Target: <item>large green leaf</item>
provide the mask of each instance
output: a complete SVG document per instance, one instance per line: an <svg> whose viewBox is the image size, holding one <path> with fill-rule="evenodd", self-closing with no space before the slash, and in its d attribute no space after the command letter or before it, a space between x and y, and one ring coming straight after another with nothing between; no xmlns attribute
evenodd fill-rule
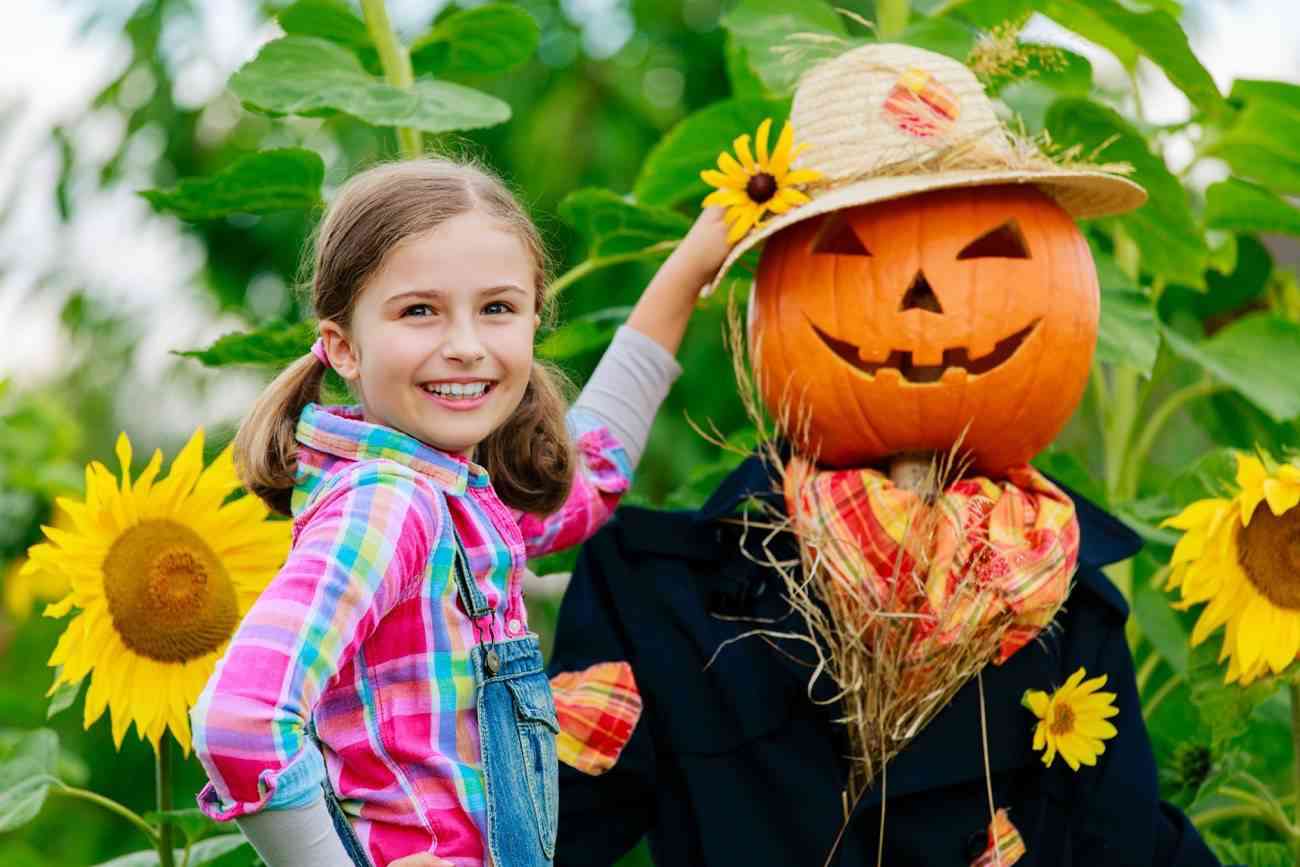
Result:
<svg viewBox="0 0 1300 867"><path fill-rule="evenodd" d="M742 0L732 10L722 16L720 23L747 52L749 62L762 81L776 93L789 93L802 72L822 59L840 52L849 44L844 23L839 14L824 0ZM819 36L822 41L804 41L799 38L803 35ZM827 37L844 42L826 42Z"/></svg>
<svg viewBox="0 0 1300 867"><path fill-rule="evenodd" d="M606 189L587 188L570 194L559 204L559 214L588 242L588 257L596 257L635 252L664 241L682 238L690 226L690 220L674 211L635 204Z"/></svg>
<svg viewBox="0 0 1300 867"><path fill-rule="evenodd" d="M1300 416L1300 378L1295 375L1295 359L1300 358L1300 325L1270 314L1253 314L1235 321L1207 340L1197 343L1169 328L1163 328L1163 334L1172 351L1184 359L1202 367L1214 377L1235 389L1276 421L1286 421Z"/></svg>
<svg viewBox="0 0 1300 867"><path fill-rule="evenodd" d="M1114 218L1121 222L1140 249L1143 269L1163 277L1168 281L1201 288L1209 252L1204 237L1193 218L1184 188L1159 156L1152 153L1143 137L1113 109L1085 99L1066 96L1054 103L1048 111L1045 124L1055 142L1065 145L1081 145L1085 154L1097 151L1099 160L1110 162L1126 162L1135 169L1129 177L1146 189L1149 199L1142 207L1131 213Z"/></svg>
<svg viewBox="0 0 1300 867"><path fill-rule="evenodd" d="M537 355L552 361L566 361L607 346L617 329L626 319L632 309L628 307L616 307L601 310L579 316L567 322L544 337L537 347Z"/></svg>
<svg viewBox="0 0 1300 867"><path fill-rule="evenodd" d="M917 18L910 23L899 38L899 42L945 55L963 62L976 42L977 34L967 27L950 18L937 17L935 18Z"/></svg>
<svg viewBox="0 0 1300 867"><path fill-rule="evenodd" d="M1133 602L1134 613L1143 636L1148 640L1160 655L1179 674L1185 675L1188 671L1190 634L1171 607L1172 597L1144 582L1135 590Z"/></svg>
<svg viewBox="0 0 1300 867"><path fill-rule="evenodd" d="M437 23L433 30L412 44L410 51L412 65L416 74L440 77L454 77L462 75L493 75L502 73L526 61L534 52L539 42L540 30L534 18L524 9L508 3L491 3L457 11Z"/></svg>
<svg viewBox="0 0 1300 867"><path fill-rule="evenodd" d="M1097 347L1097 358L1104 363L1128 367L1148 376L1155 363L1159 347L1159 335L1150 298L1121 269L1110 254L1091 245L1101 291L1101 303Z"/></svg>
<svg viewBox="0 0 1300 867"><path fill-rule="evenodd" d="M1294 111L1300 111L1300 85L1281 81L1242 79L1236 79L1233 84L1229 99L1235 103L1271 102Z"/></svg>
<svg viewBox="0 0 1300 867"><path fill-rule="evenodd" d="M1214 270L1208 270L1205 275L1206 291L1200 292L1176 285L1168 286L1160 297L1158 308L1161 318L1169 322L1180 312L1188 314L1201 321L1244 308L1264 293L1273 268L1272 256L1264 245L1250 235L1235 236L1236 260L1230 273L1222 274Z"/></svg>
<svg viewBox="0 0 1300 867"><path fill-rule="evenodd" d="M1300 102L1288 106L1268 98L1248 101L1224 134L1205 152L1223 159L1231 166L1235 175L1252 179L1278 192L1289 194L1300 194Z"/></svg>
<svg viewBox="0 0 1300 867"><path fill-rule="evenodd" d="M753 138L762 119L771 118L773 123L769 141L773 146L789 114L789 102L785 100L753 99L731 99L713 104L687 117L670 130L645 159L634 187L636 198L647 205L669 207L686 200L701 199L712 189L699 177L702 170L714 168L721 151L729 150L736 136L747 133Z"/></svg>
<svg viewBox="0 0 1300 867"><path fill-rule="evenodd" d="M254 59L240 68L230 80L230 89L249 107L275 114L321 115L341 111L378 126L407 127L433 133L492 126L510 118L510 106L495 97L458 84L426 79L418 80L409 90L394 87L366 72L356 55L338 44L314 37L288 36L265 44Z"/></svg>
<svg viewBox="0 0 1300 867"><path fill-rule="evenodd" d="M374 49L364 22L344 0L296 0L280 12L276 17L282 29L288 34L323 38L354 49Z"/></svg>
<svg viewBox="0 0 1300 867"><path fill-rule="evenodd" d="M1205 218L1207 227L1239 232L1283 233L1300 236L1300 210L1269 190L1234 177L1211 185L1207 190Z"/></svg>
<svg viewBox="0 0 1300 867"><path fill-rule="evenodd" d="M1265 677L1247 687L1223 682L1227 664L1218 662L1219 648L1224 635L1220 631L1190 651L1188 674L1192 700L1211 732L1212 746L1217 750L1240 734L1248 727L1250 715L1258 705L1269 698L1278 688L1277 680Z"/></svg>
<svg viewBox="0 0 1300 867"><path fill-rule="evenodd" d="M58 782L54 776L58 765L59 751L57 734L48 729L39 729L23 734L0 754L0 834L27 823L39 813L51 786Z"/></svg>
<svg viewBox="0 0 1300 867"><path fill-rule="evenodd" d="M251 332L240 332L224 335L206 349L179 352L183 356L193 358L205 365L214 367L239 364L244 365L285 365L302 357L309 351L316 337L316 328L314 324L306 322L276 323Z"/></svg>
<svg viewBox="0 0 1300 867"><path fill-rule="evenodd" d="M1185 93L1193 105L1215 117L1226 111L1226 102L1209 74L1190 47L1187 35L1175 17L1163 10L1136 11L1118 0L1034 0L1033 6L1063 26L1111 51L1127 68L1134 69L1138 57L1143 55L1159 66L1172 83Z"/></svg>
<svg viewBox="0 0 1300 867"><path fill-rule="evenodd" d="M316 152L299 148L260 151L243 157L215 174L181 180L176 187L166 190L145 190L140 193L157 211L173 213L185 220L203 220L219 218L234 213L263 213L287 209L316 207L320 202L320 190L324 175L323 161Z"/></svg>
<svg viewBox="0 0 1300 867"><path fill-rule="evenodd" d="M142 818L157 829L164 819L174 828L180 831L187 842L193 843L205 838L214 836L223 830L223 826L208 817L197 808L188 808L163 811L151 811L144 814Z"/></svg>

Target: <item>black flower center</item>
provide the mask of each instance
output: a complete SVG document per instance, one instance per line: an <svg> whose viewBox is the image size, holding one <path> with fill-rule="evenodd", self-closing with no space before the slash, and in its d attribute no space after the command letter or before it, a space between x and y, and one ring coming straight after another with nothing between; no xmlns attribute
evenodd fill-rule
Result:
<svg viewBox="0 0 1300 867"><path fill-rule="evenodd" d="M754 203L759 204L767 202L776 194L778 187L776 180L771 174L763 172L752 176L746 186L746 194Z"/></svg>

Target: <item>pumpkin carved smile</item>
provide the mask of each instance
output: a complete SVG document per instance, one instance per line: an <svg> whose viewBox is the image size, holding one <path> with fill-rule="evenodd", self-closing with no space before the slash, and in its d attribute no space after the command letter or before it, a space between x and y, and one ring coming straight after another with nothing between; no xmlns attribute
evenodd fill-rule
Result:
<svg viewBox="0 0 1300 867"><path fill-rule="evenodd" d="M1041 318L997 342L992 351L972 360L968 347L943 348L941 362L937 364L918 364L914 362L914 353L910 350L892 349L883 361L870 361L863 357L863 351L852 343L832 336L810 319L808 324L827 347L843 360L869 378L873 377L882 370L895 370L907 383L924 384L941 382L948 370L964 372L967 376L974 377L987 373L1008 361L1040 324Z"/></svg>

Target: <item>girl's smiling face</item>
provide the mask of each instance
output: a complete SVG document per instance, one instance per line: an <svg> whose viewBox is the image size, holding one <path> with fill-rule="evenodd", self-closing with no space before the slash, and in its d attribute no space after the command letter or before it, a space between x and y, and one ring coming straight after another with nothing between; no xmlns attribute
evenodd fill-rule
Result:
<svg viewBox="0 0 1300 867"><path fill-rule="evenodd" d="M473 209L448 220L429 231L409 237L394 247L367 281L354 308L349 335L334 322L322 321L320 327L332 364L359 394L366 420L401 431L444 451L472 458L474 448L509 418L523 397L532 369L534 335L540 322L535 286L537 267L524 242L503 223Z"/></svg>

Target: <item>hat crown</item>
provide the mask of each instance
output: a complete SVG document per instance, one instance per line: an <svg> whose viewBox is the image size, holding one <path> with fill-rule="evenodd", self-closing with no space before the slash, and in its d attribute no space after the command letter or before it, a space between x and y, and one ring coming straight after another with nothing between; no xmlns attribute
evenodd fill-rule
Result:
<svg viewBox="0 0 1300 867"><path fill-rule="evenodd" d="M851 50L815 66L802 77L794 95L791 118L795 138L808 146L798 163L819 169L828 185L872 174L892 165L911 164L934 157L938 150L957 145L972 145L987 154L1010 154L1007 136L982 85L966 66L941 54L901 44L869 44Z"/></svg>

